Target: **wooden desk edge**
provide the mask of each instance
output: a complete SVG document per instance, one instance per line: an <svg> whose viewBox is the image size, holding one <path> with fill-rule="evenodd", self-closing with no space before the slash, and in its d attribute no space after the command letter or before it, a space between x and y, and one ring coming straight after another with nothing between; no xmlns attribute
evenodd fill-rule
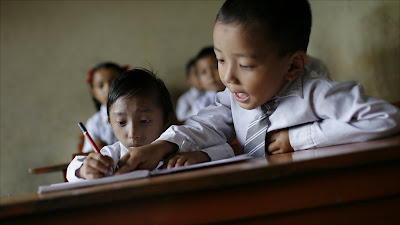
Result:
<svg viewBox="0 0 400 225"><path fill-rule="evenodd" d="M377 164L395 160L398 161L400 157L400 135L386 139L390 145L371 150L352 153L350 154L338 155L296 162L265 166L262 165L264 158L257 159L246 162L229 165L179 173L166 176L154 177L120 183L87 188L79 190L71 190L60 193L51 194L41 197L36 194L28 195L27 200L16 201L18 202L8 201L3 198L0 202L0 218L6 218L24 214L37 213L77 206L78 207L84 207L91 204L98 204L121 200L140 198L153 197L177 194L184 192L192 192L203 189L207 189L211 190L226 187L238 186L243 183L256 182L261 180L282 179L300 173L322 172L328 170L349 167L359 167L371 163ZM94 198L99 190L104 198L100 199ZM226 170L220 173L217 171L232 167L237 169ZM71 198L79 200L79 206L74 202ZM44 204L53 205L50 207L40 207ZM342 165L343 159L348 164ZM256 165L252 168L247 168L251 165ZM342 160L339 163L338 157ZM83 199L90 199L90 202ZM376 140L379 142L386 140ZM208 174L203 172L208 170ZM181 184L190 184L189 186ZM70 200L64 203L66 199ZM48 204L52 202L57 204ZM192 176L188 176L189 172ZM155 194L154 190L158 190Z"/></svg>

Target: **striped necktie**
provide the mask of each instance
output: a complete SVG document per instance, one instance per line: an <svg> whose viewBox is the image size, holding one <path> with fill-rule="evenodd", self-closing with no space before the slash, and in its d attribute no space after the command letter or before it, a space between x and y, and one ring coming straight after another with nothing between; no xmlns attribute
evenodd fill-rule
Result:
<svg viewBox="0 0 400 225"><path fill-rule="evenodd" d="M266 132L268 128L270 123L269 116L273 113L275 104L275 100L271 100L261 106L262 111L262 115L251 122L247 131L246 140L244 144L244 153L245 153L254 157L260 157L265 156L265 142Z"/></svg>

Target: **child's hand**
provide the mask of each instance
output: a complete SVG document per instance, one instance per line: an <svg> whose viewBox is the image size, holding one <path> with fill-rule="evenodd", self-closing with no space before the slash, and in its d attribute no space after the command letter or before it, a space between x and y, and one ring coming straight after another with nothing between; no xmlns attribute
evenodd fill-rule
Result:
<svg viewBox="0 0 400 225"><path fill-rule="evenodd" d="M136 148L130 151L119 160L117 168L118 168L115 174L120 174L128 172L133 170L140 169L147 169L151 170L155 168L161 160L169 154L173 153L178 149L178 145L165 141L158 141L151 144L147 145Z"/></svg>
<svg viewBox="0 0 400 225"><path fill-rule="evenodd" d="M103 156L102 154L96 153L90 153L85 159L82 166L76 173L77 176L88 180L100 178L109 173L112 171L113 165L113 160L111 157L107 156Z"/></svg>
<svg viewBox="0 0 400 225"><path fill-rule="evenodd" d="M265 140L265 150L267 155L274 154L289 152L295 151L294 150L290 144L289 137L288 129L284 129L282 130L275 131L267 134Z"/></svg>
<svg viewBox="0 0 400 225"><path fill-rule="evenodd" d="M190 152L178 153L172 156L165 160L163 166L160 168L171 168L175 167L186 166L200 163L207 162L211 161L211 160L207 153L200 151L196 151L194 152Z"/></svg>

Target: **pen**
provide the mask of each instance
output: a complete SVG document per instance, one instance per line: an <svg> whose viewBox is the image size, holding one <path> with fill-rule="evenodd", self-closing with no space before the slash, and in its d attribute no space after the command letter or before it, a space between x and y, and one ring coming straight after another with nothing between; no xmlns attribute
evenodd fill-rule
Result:
<svg viewBox="0 0 400 225"><path fill-rule="evenodd" d="M79 121L78 125L86 138L88 139L94 149L97 153L100 153L100 151L96 145L87 131L84 125L80 122Z"/></svg>

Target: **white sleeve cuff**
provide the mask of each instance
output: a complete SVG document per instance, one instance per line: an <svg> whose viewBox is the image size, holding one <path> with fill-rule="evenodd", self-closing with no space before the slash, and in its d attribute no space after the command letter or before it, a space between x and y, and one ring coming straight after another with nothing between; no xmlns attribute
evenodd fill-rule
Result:
<svg viewBox="0 0 400 225"><path fill-rule="evenodd" d="M289 129L289 140L291 145L295 151L298 150L302 150L306 149L315 148L316 146L312 138L311 129L312 124L305 124L307 125L302 125L290 128Z"/></svg>
<svg viewBox="0 0 400 225"><path fill-rule="evenodd" d="M86 157L87 156L76 156L71 162L68 167L67 170L66 177L69 182L73 182L78 181L85 180L85 179L77 177L76 174L76 170L78 170L83 164L83 162Z"/></svg>

